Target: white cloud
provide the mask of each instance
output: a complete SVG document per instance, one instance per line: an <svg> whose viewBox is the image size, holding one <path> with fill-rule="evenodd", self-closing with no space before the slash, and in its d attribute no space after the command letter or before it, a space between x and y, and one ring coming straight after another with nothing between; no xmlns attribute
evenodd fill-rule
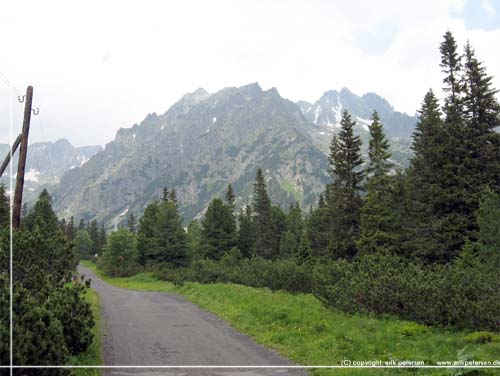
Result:
<svg viewBox="0 0 500 376"><path fill-rule="evenodd" d="M78 145L111 141L118 127L127 127L143 119L148 112L162 113L186 92L202 87L212 92L227 86L235 86L257 81L265 88L276 86L282 95L293 100L316 100L324 91L345 86L358 93L373 91L383 95L398 109L414 114L429 86L439 90L441 83L438 47L444 32L450 28L462 44L468 37L476 48L478 57L486 62L489 74L496 76L495 86L500 87L500 31L466 30L463 20L450 15L450 8L459 11L464 8L464 0L422 0L415 2L388 0L371 1L263 0L236 2L228 0L198 1L105 1L89 0L84 2L52 1L7 2L3 7L4 18L0 24L3 47L0 51L0 71L7 75L20 90L29 84L35 85L35 101L40 107L46 138L53 139L64 137ZM383 53L370 54L356 46L356 35L375 29L379 24L394 24L397 31L387 49ZM34 119L32 140L42 139L43 135ZM7 119L6 106L0 103L0 120ZM8 140L8 130L1 128L0 140ZM7 98L6 89L0 89L0 100ZM16 104L17 118L23 107Z"/></svg>
<svg viewBox="0 0 500 376"><path fill-rule="evenodd" d="M482 0L481 2L481 6L486 13L490 15L495 15L496 13L495 9L492 3L491 4L491 0Z"/></svg>

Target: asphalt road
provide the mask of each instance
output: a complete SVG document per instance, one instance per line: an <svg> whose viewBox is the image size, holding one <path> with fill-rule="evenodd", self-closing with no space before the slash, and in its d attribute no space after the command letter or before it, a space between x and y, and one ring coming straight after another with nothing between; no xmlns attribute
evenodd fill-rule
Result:
<svg viewBox="0 0 500 376"><path fill-rule="evenodd" d="M79 272L92 280L91 286L100 295L103 338L104 364L110 366L114 365L125 366L133 365L156 366L162 365L177 366L247 366L292 365L292 363L275 352L255 343L251 338L236 331L220 318L203 310L179 295L155 292L134 291L116 287L103 282L90 269L79 266ZM107 369L104 374L109 376L134 375L177 375L196 376L237 375L241 376L278 375L306 375L306 371L299 369L271 369L267 368L249 369L242 368L220 369L207 368L189 369L121 369Z"/></svg>

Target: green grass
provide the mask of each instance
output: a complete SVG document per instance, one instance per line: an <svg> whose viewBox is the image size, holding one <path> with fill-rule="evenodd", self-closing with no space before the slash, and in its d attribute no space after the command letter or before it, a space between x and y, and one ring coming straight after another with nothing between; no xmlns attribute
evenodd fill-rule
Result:
<svg viewBox="0 0 500 376"><path fill-rule="evenodd" d="M327 309L311 294L292 294L284 292L273 292L267 289L255 288L232 284L208 284L188 283L181 287L176 287L171 283L157 280L150 274L141 274L128 278L112 278L104 276L96 270L95 265L85 262L85 266L92 268L104 281L117 286L136 290L172 292L181 294L194 303L224 319L238 330L251 336L258 342L278 351L295 362L305 365L339 365L342 359L359 360L407 360L424 361L428 364L433 364L437 361L448 361L469 359L480 360L500 360L500 335L492 334L493 341L471 341L471 332L455 332L434 328L430 328L392 317L373 317L348 315L339 311ZM458 369L454 372L446 370L408 370L404 371L390 370L363 370L350 369L341 371L313 370L314 375L338 374L361 375L381 375L402 373L446 375L461 374ZM499 370L489 370L493 373Z"/></svg>
<svg viewBox="0 0 500 376"><path fill-rule="evenodd" d="M77 355L70 358L68 364L81 366L90 365L104 365L101 346L101 329L99 299L98 294L92 289L87 289L85 295L85 299L90 303L93 316L95 320L95 325L93 329L94 338L91 345L86 352ZM101 369L81 369L73 369L74 373L79 376L101 376Z"/></svg>

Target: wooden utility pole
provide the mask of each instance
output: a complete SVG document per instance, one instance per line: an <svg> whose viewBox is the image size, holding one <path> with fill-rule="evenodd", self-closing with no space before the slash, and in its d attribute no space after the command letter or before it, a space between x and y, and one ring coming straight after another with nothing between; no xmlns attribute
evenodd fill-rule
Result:
<svg viewBox="0 0 500 376"><path fill-rule="evenodd" d="M1 167L0 168L0 177L2 176L10 162L11 158L15 153L20 143L22 138L22 134L19 134L14 143L12 146L11 150L7 155Z"/></svg>
<svg viewBox="0 0 500 376"><path fill-rule="evenodd" d="M12 222L13 228L19 228L20 224L21 214L22 200L24 181L25 169L28 145L28 139L32 107L33 87L29 85L26 92L26 98L22 133L19 156L15 191L13 209L13 215Z"/></svg>

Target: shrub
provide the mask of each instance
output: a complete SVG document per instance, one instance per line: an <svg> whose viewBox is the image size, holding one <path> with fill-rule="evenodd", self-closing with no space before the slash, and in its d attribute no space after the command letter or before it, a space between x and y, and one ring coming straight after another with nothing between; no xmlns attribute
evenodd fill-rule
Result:
<svg viewBox="0 0 500 376"><path fill-rule="evenodd" d="M426 334L430 332L429 328L423 325L416 323L411 322L405 325L401 328L401 334L405 336L410 336L408 337L422 335Z"/></svg>
<svg viewBox="0 0 500 376"><path fill-rule="evenodd" d="M498 338L492 333L484 331L477 331L479 332L475 332L471 333L465 337L465 341L471 343L483 344L486 343L491 342L495 342Z"/></svg>

